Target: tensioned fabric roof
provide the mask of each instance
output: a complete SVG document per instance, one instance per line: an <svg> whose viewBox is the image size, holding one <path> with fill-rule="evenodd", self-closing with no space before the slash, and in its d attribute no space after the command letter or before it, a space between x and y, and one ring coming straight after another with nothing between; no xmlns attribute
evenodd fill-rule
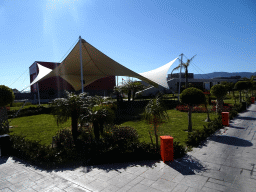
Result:
<svg viewBox="0 0 256 192"><path fill-rule="evenodd" d="M163 66L154 70L147 72L139 74L125 67L112 59L91 45L87 42L81 38L82 48L82 54L83 74L84 86L88 85L97 80L98 79L109 76L125 76L134 77L144 81L156 87L160 85L166 88L169 88L167 84L166 76L169 69L171 65L175 62L177 58ZM81 75L80 56L79 41L72 50L59 66L52 70L37 63L39 68L39 73L35 80L30 84L30 86L45 79L56 76L60 76L70 84L71 84L76 91L81 89Z"/></svg>

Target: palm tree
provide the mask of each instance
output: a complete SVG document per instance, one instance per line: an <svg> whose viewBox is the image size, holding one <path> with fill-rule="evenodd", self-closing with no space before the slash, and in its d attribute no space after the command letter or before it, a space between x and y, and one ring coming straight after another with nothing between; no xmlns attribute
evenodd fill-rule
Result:
<svg viewBox="0 0 256 192"><path fill-rule="evenodd" d="M177 67L172 70L171 74L172 74L174 70L178 70L181 66L181 68L184 67L185 69L185 79L186 77L185 88L189 87L188 86L188 68L190 64L190 63L196 55L194 55L191 59L187 59L187 62L186 63L182 63L177 66Z"/></svg>
<svg viewBox="0 0 256 192"><path fill-rule="evenodd" d="M74 94L75 93L70 93L66 91L67 97L68 98L60 98L54 99L51 105L53 108L52 113L57 122L57 125L65 123L70 117L71 119L72 134L74 141L75 145L77 145L78 129L78 121L80 117L80 114L87 114L89 113L89 109L93 104L93 100L92 102L91 97L85 97L87 93L82 93L78 95Z"/></svg>
<svg viewBox="0 0 256 192"><path fill-rule="evenodd" d="M145 108L144 114L144 118L148 123L153 124L157 148L158 148L158 139L157 126L163 122L163 120L167 120L168 119L168 115L166 110L163 106L162 101L162 99L160 95L156 95L158 96L154 100L150 100L146 107Z"/></svg>

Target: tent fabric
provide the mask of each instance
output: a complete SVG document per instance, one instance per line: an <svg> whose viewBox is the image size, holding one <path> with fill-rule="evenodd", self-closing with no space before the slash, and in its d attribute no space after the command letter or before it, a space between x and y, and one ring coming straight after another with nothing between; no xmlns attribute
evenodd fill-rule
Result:
<svg viewBox="0 0 256 192"><path fill-rule="evenodd" d="M170 68L177 59L176 57L174 60L161 67L157 68L157 69L142 73L139 73L140 75L145 77L149 79L166 88L169 88L167 83L167 79L166 77L168 72Z"/></svg>
<svg viewBox="0 0 256 192"><path fill-rule="evenodd" d="M146 82L156 87L160 85L166 88L169 88L167 84L166 79L167 73L171 65L175 62L177 58L165 65L161 67L151 71L139 74L125 67L104 54L84 40L82 38L82 53L83 73L84 87L90 84L98 79L109 76L123 76L134 77ZM52 70L47 68L47 70L42 66L38 64L39 68L39 74L35 80L30 84L30 86L38 82L51 77L56 76L60 76L70 84L76 91L81 89L81 74L80 57L79 40L72 50L59 66Z"/></svg>

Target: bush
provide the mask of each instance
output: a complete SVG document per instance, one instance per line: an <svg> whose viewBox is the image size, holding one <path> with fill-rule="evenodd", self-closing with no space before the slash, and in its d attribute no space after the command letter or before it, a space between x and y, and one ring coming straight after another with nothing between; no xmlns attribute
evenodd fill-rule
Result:
<svg viewBox="0 0 256 192"><path fill-rule="evenodd" d="M216 118L206 126L204 126L203 130L197 130L190 133L188 133L188 136L187 145L190 146L194 147L199 145L202 142L208 137L210 136L222 127L222 120L221 116L218 116L218 118Z"/></svg>
<svg viewBox="0 0 256 192"><path fill-rule="evenodd" d="M50 114L52 108L50 107L36 106L38 107L31 107L23 109L21 109L16 117L33 116L33 115L46 114ZM8 118L12 118L18 111L19 110L11 110L13 111L8 111Z"/></svg>
<svg viewBox="0 0 256 192"><path fill-rule="evenodd" d="M67 128L63 129L62 129L57 132L56 136L53 137L53 141L57 148L60 149L66 148L71 149L74 147L74 142L71 130Z"/></svg>

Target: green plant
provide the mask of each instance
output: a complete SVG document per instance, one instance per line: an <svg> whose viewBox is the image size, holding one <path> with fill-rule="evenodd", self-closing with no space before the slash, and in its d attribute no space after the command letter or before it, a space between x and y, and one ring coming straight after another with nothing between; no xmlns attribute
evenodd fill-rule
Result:
<svg viewBox="0 0 256 192"><path fill-rule="evenodd" d="M9 132L9 128L8 115L7 110L5 106L13 102L15 97L13 91L8 87L4 85L0 85L0 135L3 134L7 133Z"/></svg>
<svg viewBox="0 0 256 192"><path fill-rule="evenodd" d="M242 101L241 96L241 91L249 88L249 83L246 81L238 81L235 85L235 89L238 90L239 90L240 96L240 102L241 104L241 99Z"/></svg>
<svg viewBox="0 0 256 192"><path fill-rule="evenodd" d="M216 85L214 85L211 89L210 91L212 95L213 95L217 98L216 113L221 113L223 109L223 100L227 93L227 89L224 85L218 84Z"/></svg>
<svg viewBox="0 0 256 192"><path fill-rule="evenodd" d="M53 137L53 141L56 145L56 147L60 149L63 148L67 148L72 149L74 146L74 141L73 139L71 130L67 128L63 129L62 129L57 132L56 136Z"/></svg>
<svg viewBox="0 0 256 192"><path fill-rule="evenodd" d="M82 93L78 95L74 94L75 93L70 93L66 91L67 97L68 98L60 98L54 99L52 103L51 104L52 109L52 113L57 122L57 125L62 124L68 120L71 116L72 135L76 146L77 144L78 128L78 124L79 118L81 118L82 113L84 117L85 116L89 113L89 108L96 102L94 98L88 97L86 97L86 93Z"/></svg>
<svg viewBox="0 0 256 192"><path fill-rule="evenodd" d="M186 80L185 84L185 88L188 88L188 68L190 64L190 63L196 55L194 56L190 59L189 60L188 58L186 63L182 63L177 66L179 67L174 68L171 73L171 75L173 71L178 69L182 67L186 68L185 69L185 76Z"/></svg>
<svg viewBox="0 0 256 192"><path fill-rule="evenodd" d="M158 146L158 137L157 128L163 121L168 119L168 115L165 108L162 103L162 99L161 96L158 95L154 100L150 100L146 107L145 108L144 114L144 118L148 123L153 124L154 128L154 132L156 141L157 148Z"/></svg>
<svg viewBox="0 0 256 192"><path fill-rule="evenodd" d="M192 130L192 124L191 117L193 105L196 105L205 103L206 101L205 94L204 96L203 91L200 90L196 88L191 87L193 88L188 88L183 91L180 96L181 102L187 104L189 106L188 115L188 131L191 132Z"/></svg>

